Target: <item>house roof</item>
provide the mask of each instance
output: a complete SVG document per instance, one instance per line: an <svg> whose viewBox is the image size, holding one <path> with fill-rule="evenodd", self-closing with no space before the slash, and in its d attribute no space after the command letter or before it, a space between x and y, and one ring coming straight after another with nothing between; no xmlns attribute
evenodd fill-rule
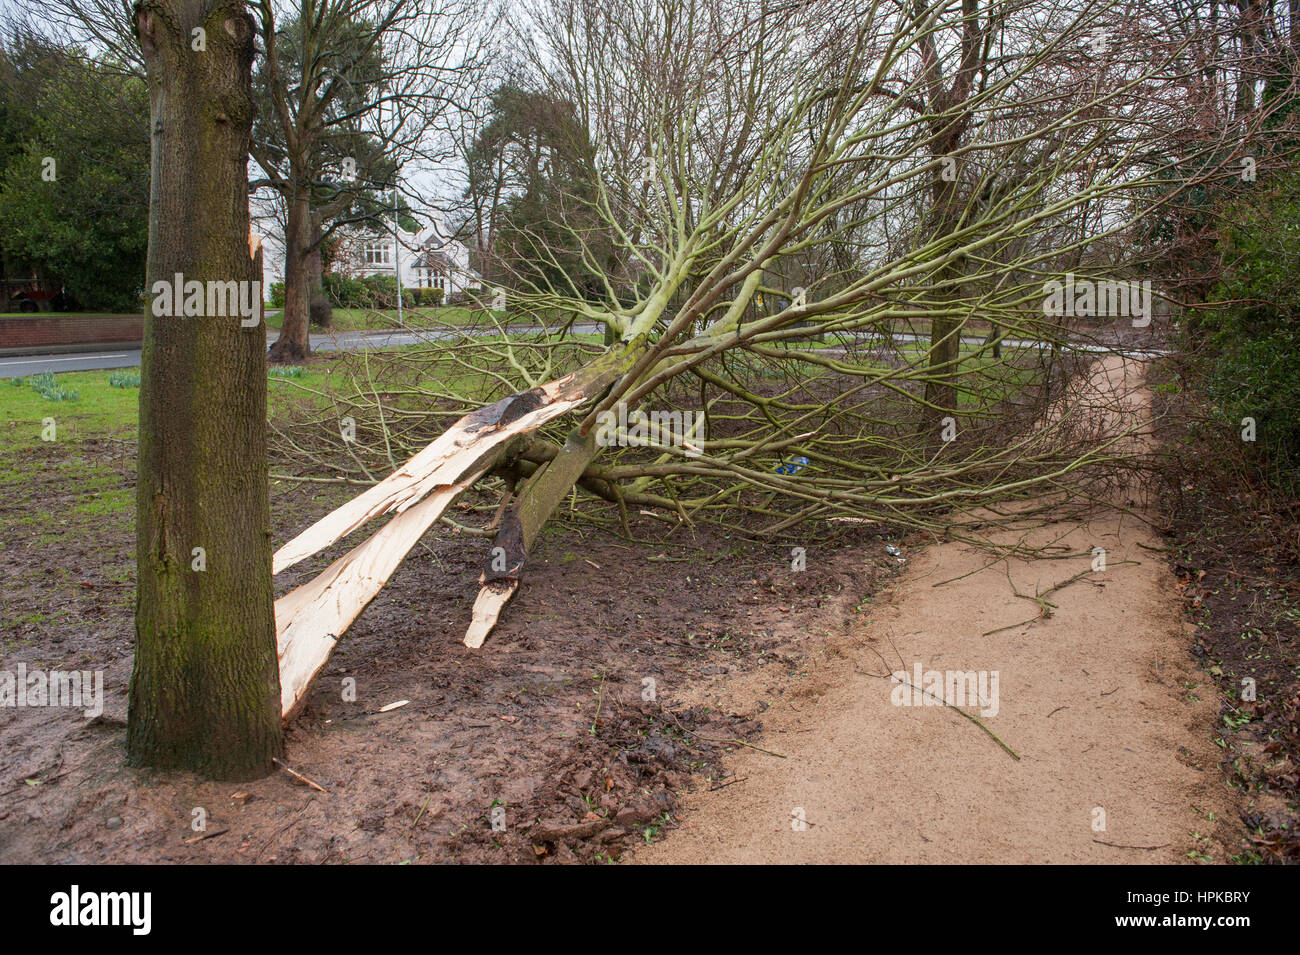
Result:
<svg viewBox="0 0 1300 955"><path fill-rule="evenodd" d="M445 252L425 249L416 256L416 267L432 269L445 273L449 273L457 268L454 261Z"/></svg>

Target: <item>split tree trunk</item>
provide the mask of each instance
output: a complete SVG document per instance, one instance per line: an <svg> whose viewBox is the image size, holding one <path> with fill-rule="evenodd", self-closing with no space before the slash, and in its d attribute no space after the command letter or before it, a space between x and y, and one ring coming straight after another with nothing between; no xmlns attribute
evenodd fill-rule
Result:
<svg viewBox="0 0 1300 955"><path fill-rule="evenodd" d="M280 598L275 607L281 674L281 705L286 718L293 715L342 634L384 585L411 548L461 492L510 456L510 446L518 438L598 397L645 352L646 338L640 337L601 355L567 376L503 399L464 416L432 443L384 480L316 522L275 552L272 571L275 575L331 545L382 514L397 512L385 526L334 562L318 576ZM564 452L545 470L566 476L565 491L582 472L585 462L574 471Z"/></svg>
<svg viewBox="0 0 1300 955"><path fill-rule="evenodd" d="M265 341L263 324L242 328L239 316L155 317L147 307L142 362L138 451L136 648L130 689L127 746L131 763L160 769L191 770L216 779L249 779L268 773L283 750L273 606L267 464ZM247 161L254 107L251 95L253 24L241 0L140 0L135 7L137 35L144 52L150 92L152 140L148 288L182 274L185 281L261 281L260 253L250 256ZM192 50L193 30L206 32L206 52Z"/></svg>

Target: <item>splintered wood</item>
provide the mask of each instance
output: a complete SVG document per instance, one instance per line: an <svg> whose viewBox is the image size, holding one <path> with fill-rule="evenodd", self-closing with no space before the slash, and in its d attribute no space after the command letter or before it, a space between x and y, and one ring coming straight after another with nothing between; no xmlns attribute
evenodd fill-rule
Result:
<svg viewBox="0 0 1300 955"><path fill-rule="evenodd" d="M278 550L273 559L273 575L328 547L375 518L391 511L397 515L368 539L337 560L314 579L281 597L275 604L283 714L287 718L300 705L313 679L325 664L337 640L390 578L412 547L460 493L486 473L511 439L533 430L582 404L587 385L570 375L469 413L392 475L312 525Z"/></svg>
<svg viewBox="0 0 1300 955"><path fill-rule="evenodd" d="M573 379L572 375L538 387L540 406L511 421L498 423L517 396L505 399L463 417L437 439L387 478L322 518L278 550L273 557L273 575L327 547L374 518L390 511L400 512L415 505L434 487L453 484L462 477L482 454L565 413L582 402L582 393L560 399L563 387Z"/></svg>
<svg viewBox="0 0 1300 955"><path fill-rule="evenodd" d="M418 540L458 495L482 475L480 471L464 482L440 487L424 500L397 515L370 538L340 558L310 582L290 592L275 603L282 695L282 714L290 714L332 651L337 637L345 631L386 582Z"/></svg>
<svg viewBox="0 0 1300 955"><path fill-rule="evenodd" d="M471 622L463 641L466 646L472 649L479 649L490 632L496 624L502 609L518 588L519 583L518 579L492 581L482 587L473 607Z"/></svg>

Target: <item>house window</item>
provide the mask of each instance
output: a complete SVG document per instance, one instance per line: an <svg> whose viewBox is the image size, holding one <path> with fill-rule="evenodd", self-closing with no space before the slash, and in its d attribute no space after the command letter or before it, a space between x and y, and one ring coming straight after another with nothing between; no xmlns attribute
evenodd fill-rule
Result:
<svg viewBox="0 0 1300 955"><path fill-rule="evenodd" d="M391 248L384 243L370 243L365 246L364 253L366 266L378 266L391 264Z"/></svg>

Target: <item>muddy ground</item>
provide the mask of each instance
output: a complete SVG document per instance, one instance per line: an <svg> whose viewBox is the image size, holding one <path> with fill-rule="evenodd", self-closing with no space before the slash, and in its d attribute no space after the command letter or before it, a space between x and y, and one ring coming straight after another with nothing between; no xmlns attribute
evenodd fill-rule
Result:
<svg viewBox="0 0 1300 955"><path fill-rule="evenodd" d="M715 861L753 819L700 828L706 804L735 815L758 788L750 770L812 766L795 803L771 786L777 827L787 839L789 805L808 803L807 782L826 786L826 804L844 813L843 782L875 766L884 777L862 785L869 803L891 792L914 811L959 825L994 806L1016 832L1056 795L1018 812L1006 797L975 799L946 815L893 773L903 743L918 749L910 767L947 772L936 738L968 746L992 788L1005 784L1007 757L985 738L929 727L894 739L873 730L898 713L862 715L858 653L867 653L872 614L906 609L880 592L943 556L941 545L878 525L817 524L807 540L761 541L718 529L681 527L634 515L629 541L604 504L587 507L605 526L577 517L547 529L525 574L525 584L481 652L461 646L488 541L435 526L345 636L288 732L286 762L320 790L283 771L254 783L230 784L152 775L124 766L123 745L133 638L135 445L129 436L102 436L0 454L0 668L104 670L107 705L97 719L70 710L0 708L0 862L604 862L686 827L637 859L685 862L704 832L702 861ZM1153 611L1140 632L1160 639L1136 650L1120 638L1105 656L1133 686L1063 704L1026 692L1025 743L1050 724L1040 752L1056 753L1055 738L1113 738L1123 750L1088 765L1126 818L1151 822L1120 838L1100 839L1084 826L1063 861L1295 861L1297 787L1297 521L1251 490L1210 482L1205 448L1189 443L1164 473L1190 475L1164 487L1152 476L1151 538L1133 542ZM967 647L969 634L940 632L1024 603L1006 592L1011 575L990 582L987 596L932 592L930 638L952 643L901 648L926 660ZM279 546L355 492L276 481L272 488L274 543ZM857 754L826 780L827 754L808 753L807 709L829 706L828 662L845 668L837 739ZM1159 695L1154 729L1065 725L1076 716ZM1035 662L1028 638L993 663L1020 674L1043 672L1060 662L1061 650ZM1180 778L1176 803L1124 779L1168 762L1165 782ZM277 594L305 581L355 541L350 540L277 578ZM480 524L495 502L474 490L453 518ZM1058 846L1065 822L1043 817L1041 846ZM1260 698L1246 703L1235 689L1244 675L1258 679ZM1040 861L1015 837L1002 861ZM812 861L867 844L833 839ZM1059 579L1054 566L1020 581L1021 589ZM761 751L782 734L802 736L783 742L785 760ZM807 571L790 568L793 545L807 548ZM1064 775L1038 757L1045 786ZM1178 808L1155 819L1138 816L1147 805ZM907 565L885 553L886 542L902 546ZM1164 430L1164 445L1181 448L1178 430ZM934 861L923 847L900 861ZM885 839L877 860L905 845ZM1150 743L1135 763L1129 741ZM764 833L752 841L767 850L778 843ZM1197 691L1213 678L1219 699Z"/></svg>
<svg viewBox="0 0 1300 955"><path fill-rule="evenodd" d="M761 544L704 530L676 529L642 517L631 529L650 543L632 542L590 525L572 524L548 531L527 571L526 584L481 652L461 646L487 542L435 527L345 637L288 732L286 764L327 791L321 792L283 772L257 782L234 784L153 775L124 766L126 699L133 640L133 441L100 439L30 448L37 466L9 475L0 504L0 668L104 670L106 704L102 716L38 707L0 709L0 862L158 862L371 863L607 861L662 834L682 790L720 785L719 759L757 734L767 699L727 712L679 702L717 683L760 669L793 676L820 633L836 628L900 566L884 552L885 528L846 524L822 525L826 539L804 541L812 572L792 572L789 542ZM276 547L347 496L336 489L278 483L271 490ZM283 574L277 592L308 579L335 551ZM109 477L87 492L75 475L92 471ZM95 503L115 495L128 506L101 510Z"/></svg>

